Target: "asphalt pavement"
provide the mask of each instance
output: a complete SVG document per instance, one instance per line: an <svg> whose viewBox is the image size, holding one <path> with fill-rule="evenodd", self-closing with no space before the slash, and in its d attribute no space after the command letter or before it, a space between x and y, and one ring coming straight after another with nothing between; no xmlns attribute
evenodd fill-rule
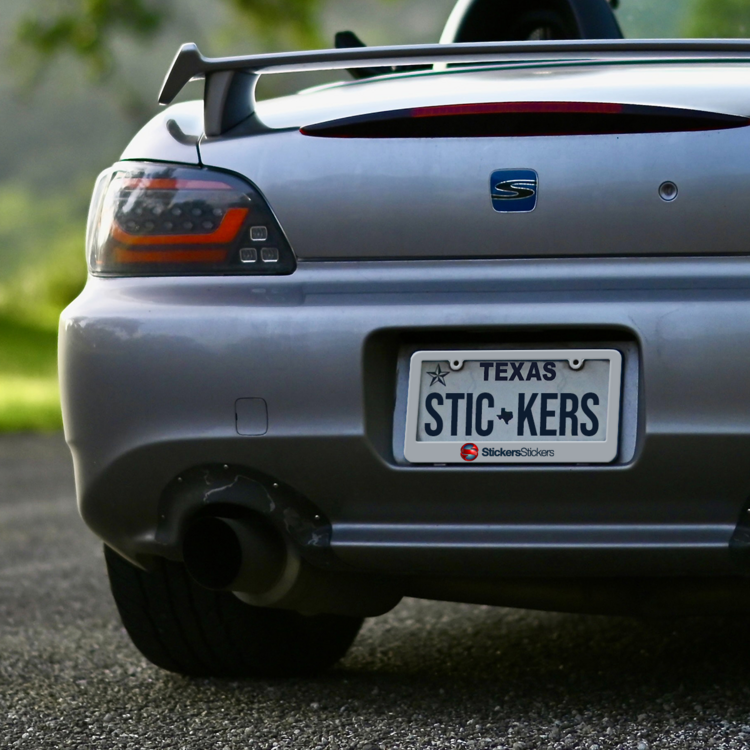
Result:
<svg viewBox="0 0 750 750"><path fill-rule="evenodd" d="M109 594L100 544L77 517L70 459L61 436L0 436L0 749L9 748L163 748L213 750L296 748L307 750L419 748L583 748L587 750L679 748L750 748L750 620L738 619L643 620L567 615L407 600L388 615L368 621L347 657L333 671L314 679L275 681L233 681L182 678L152 666L131 646Z"/></svg>

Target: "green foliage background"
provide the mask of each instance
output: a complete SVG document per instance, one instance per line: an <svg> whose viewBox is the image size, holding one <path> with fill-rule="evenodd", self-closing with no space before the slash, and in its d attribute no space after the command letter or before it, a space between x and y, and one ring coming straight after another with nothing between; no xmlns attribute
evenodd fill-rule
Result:
<svg viewBox="0 0 750 750"><path fill-rule="evenodd" d="M84 243L85 219L90 188L98 171L115 161L133 133L158 110L154 98L178 44L191 39L212 55L330 45L336 30L352 29L370 44L435 42L455 0L211 0L27 0L0 0L0 52L7 62L0 67L0 241L0 430L59 428L61 424L56 377L56 329L59 313L79 292L85 282ZM617 14L626 36L750 36L750 0L622 0ZM320 78L286 81L275 75L260 91L270 95L319 82ZM200 97L200 84L190 84L184 98Z"/></svg>
<svg viewBox="0 0 750 750"><path fill-rule="evenodd" d="M158 111L155 94L179 44L195 40L208 54L219 55L330 45L336 30L352 27L371 44L436 41L453 0L211 0L28 0L0 0L0 52L9 64L0 67L0 269L0 430L59 429L61 422L56 373L56 338L59 313L79 293L85 283L84 238L89 193L97 172L114 162L136 130ZM319 78L291 81L275 76L274 87L264 86L266 96L318 82ZM191 84L183 98L201 97L200 84ZM393 13L399 13L399 24L393 24Z"/></svg>
<svg viewBox="0 0 750 750"><path fill-rule="evenodd" d="M696 37L747 37L750 33L750 0L697 0L690 18L686 26L686 35Z"/></svg>
<svg viewBox="0 0 750 750"><path fill-rule="evenodd" d="M5 251L2 255L3 282L0 286L0 430L55 429L61 426L56 370L57 319L61 310L80 292L85 281L85 265L82 260L83 226L88 190L83 188L42 195L23 183L10 181L0 185L0 245Z"/></svg>

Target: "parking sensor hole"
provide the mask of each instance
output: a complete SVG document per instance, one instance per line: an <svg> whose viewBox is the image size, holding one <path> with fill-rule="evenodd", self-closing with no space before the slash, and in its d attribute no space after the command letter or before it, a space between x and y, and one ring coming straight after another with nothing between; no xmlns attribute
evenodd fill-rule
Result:
<svg viewBox="0 0 750 750"><path fill-rule="evenodd" d="M675 200L678 194L678 189L676 183L669 181L664 181L659 188L659 194L662 200L669 202Z"/></svg>

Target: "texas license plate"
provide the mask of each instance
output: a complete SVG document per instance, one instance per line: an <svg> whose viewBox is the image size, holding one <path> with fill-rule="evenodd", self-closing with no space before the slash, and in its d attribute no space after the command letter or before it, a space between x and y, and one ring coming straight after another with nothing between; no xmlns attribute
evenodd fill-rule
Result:
<svg viewBox="0 0 750 750"><path fill-rule="evenodd" d="M561 349L544 350L418 351L411 357L406 421L405 458L412 463L604 463L612 461L617 454L620 405L622 358L619 351L608 349Z"/></svg>

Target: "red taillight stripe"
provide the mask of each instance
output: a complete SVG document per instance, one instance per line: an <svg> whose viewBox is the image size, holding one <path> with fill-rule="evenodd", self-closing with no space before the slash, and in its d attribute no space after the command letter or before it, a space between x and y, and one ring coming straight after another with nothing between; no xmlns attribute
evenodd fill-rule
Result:
<svg viewBox="0 0 750 750"><path fill-rule="evenodd" d="M127 246L162 245L172 245L219 244L227 243L233 241L243 225L249 211L245 208L229 208L220 225L215 231L208 234L159 235L152 236L131 234L122 229L116 221L112 225L112 236L119 242Z"/></svg>
<svg viewBox="0 0 750 750"><path fill-rule="evenodd" d="M114 252L114 258L117 263L124 264L175 264L198 263L223 263L227 257L227 250L221 249L177 250L148 251L138 250L131 250L124 248L116 248Z"/></svg>
<svg viewBox="0 0 750 750"><path fill-rule="evenodd" d="M622 114L626 105L614 103L537 101L539 102L507 102L462 104L413 108L410 112L410 116L415 118L428 117L457 116L484 114L527 114L542 113L585 114Z"/></svg>
<svg viewBox="0 0 750 750"><path fill-rule="evenodd" d="M233 190L232 186L222 182L214 181L152 178L130 178L122 181L123 189L167 190Z"/></svg>

